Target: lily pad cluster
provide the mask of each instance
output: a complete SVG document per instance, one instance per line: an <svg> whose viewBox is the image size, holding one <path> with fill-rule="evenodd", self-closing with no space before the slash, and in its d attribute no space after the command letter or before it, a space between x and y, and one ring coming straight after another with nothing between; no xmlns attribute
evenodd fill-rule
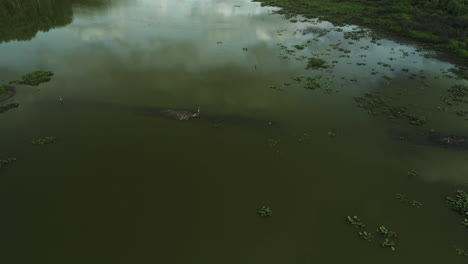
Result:
<svg viewBox="0 0 468 264"><path fill-rule="evenodd" d="M11 109L13 108L17 108L19 105L20 104L13 102L9 102L11 103L8 103L0 105L0 113L2 113L6 112Z"/></svg>
<svg viewBox="0 0 468 264"><path fill-rule="evenodd" d="M464 217L464 219L462 222L463 225L468 228L468 195L465 191L461 190L457 190L454 195L453 197L447 197L447 199L448 203L452 210L458 213Z"/></svg>
<svg viewBox="0 0 468 264"><path fill-rule="evenodd" d="M56 137L43 137L41 138L40 138L32 140L32 144L35 145L44 145L54 143L56 142Z"/></svg>
<svg viewBox="0 0 468 264"><path fill-rule="evenodd" d="M407 111L405 107L395 106L388 103L381 95L371 93L367 93L363 96L354 98L358 105L358 107L365 109L369 114L376 115L385 115L389 118L394 119L406 119L412 125L416 126L420 126L426 123L426 118L423 116L419 116L412 114Z"/></svg>
<svg viewBox="0 0 468 264"><path fill-rule="evenodd" d="M260 210L257 212L260 216L265 217L271 217L272 215L272 211L269 207L263 206L262 206Z"/></svg>
<svg viewBox="0 0 468 264"><path fill-rule="evenodd" d="M0 162L0 168L1 168L5 167L11 163L16 161L16 158L7 158L5 159L1 159Z"/></svg>
<svg viewBox="0 0 468 264"><path fill-rule="evenodd" d="M13 83L17 83L26 85L37 86L42 83L44 83L50 81L52 76L54 75L52 72L48 71L44 71L38 70L40 71L36 71L23 75L25 76L22 76L21 80L11 82Z"/></svg>

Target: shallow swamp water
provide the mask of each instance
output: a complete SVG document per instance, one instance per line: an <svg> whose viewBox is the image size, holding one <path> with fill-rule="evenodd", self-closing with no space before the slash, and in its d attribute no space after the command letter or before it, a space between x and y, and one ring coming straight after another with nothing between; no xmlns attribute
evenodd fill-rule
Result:
<svg viewBox="0 0 468 264"><path fill-rule="evenodd" d="M87 1L83 0L31 0L10 9L0 5L2 26L0 38L0 80L4 84L34 70L54 71L52 80L37 87L18 85L14 100L20 106L0 115L0 158L15 157L17 161L0 170L0 259L2 263L380 263L466 263L467 257L458 255L456 249L468 250L467 229L460 224L461 218L447 206L446 197L468 186L468 151L404 140L404 135L416 135L421 131L439 131L446 134L468 135L468 121L454 113L464 108L445 107L440 100L451 86L468 84L446 72L455 65L435 59L432 51L386 39L372 39L373 34L353 26L335 27L326 21L306 20L291 21L272 13L275 9L244 0L154 0ZM377 94L427 121L422 126L414 126L404 119L368 114L354 99L367 93ZM187 109L195 111L200 106L201 116L184 122L159 116L159 109ZM395 251L379 246L377 228L383 224L398 234ZM345 223L347 216L359 216L374 237L373 243L360 239L355 228ZM47 136L57 137L57 143L35 147L30 141ZM307 68L309 58L320 58L326 62L326 68ZM274 216L264 219L256 213L262 205L271 207ZM396 199L398 193L422 203L418 208Z"/></svg>

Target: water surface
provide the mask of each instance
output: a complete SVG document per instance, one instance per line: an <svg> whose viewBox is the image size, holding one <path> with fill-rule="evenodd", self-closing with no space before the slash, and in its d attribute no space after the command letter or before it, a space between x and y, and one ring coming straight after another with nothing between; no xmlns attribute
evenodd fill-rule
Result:
<svg viewBox="0 0 468 264"><path fill-rule="evenodd" d="M451 85L464 82L445 77L443 72L454 65L425 56L431 52L385 39L373 43L369 37L358 40L344 39L343 32L355 30L353 25L339 29L327 22L308 21L292 23L280 16L271 14L274 9L244 0L222 1L199 0L41 1L24 1L13 9L6 4L0 4L2 26L0 41L0 80L13 80L30 71L41 69L55 72L52 81L35 88L20 85L15 99L21 107L0 115L0 158L14 156L19 161L0 171L0 226L1 260L5 263L304 263L460 263L467 260L456 254L455 248L468 249L468 241L459 217L448 209L444 198L458 188L467 188L467 152L430 145L413 144L392 137L390 131L436 130L451 133L468 133L468 123L450 111L437 111L441 97ZM368 92L379 92L429 119L424 127L416 128L403 121L371 116L357 106L353 98ZM399 234L396 252L362 240L345 220L346 215L359 215L377 239L376 226L386 225ZM197 109L201 108L201 118L183 122L162 118L157 112L163 108ZM319 75L322 89L309 90L291 79L298 76L311 77ZM333 68L306 71L308 57L321 57ZM395 193L405 193L424 204L421 208L414 208L395 200ZM57 136L58 143L42 147L31 146L31 140L41 136ZM263 205L270 206L275 216L266 220L257 216L256 211ZM301 32L309 27L332 30L326 34ZM408 177L409 170L418 170L418 177ZM302 51L293 45L306 45ZM64 104L59 103L58 96L63 96ZM385 68L380 62L392 64Z"/></svg>

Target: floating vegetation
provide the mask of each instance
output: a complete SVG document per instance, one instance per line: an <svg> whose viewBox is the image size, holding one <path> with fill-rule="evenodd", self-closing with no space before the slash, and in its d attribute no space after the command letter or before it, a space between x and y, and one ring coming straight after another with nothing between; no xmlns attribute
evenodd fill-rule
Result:
<svg viewBox="0 0 468 264"><path fill-rule="evenodd" d="M377 231L380 235L384 237L384 241L381 242L381 246L390 248L393 250L395 250L395 246L396 246L395 242L389 239L397 237L397 234L393 231L390 230L384 226L380 226L377 230Z"/></svg>
<svg viewBox="0 0 468 264"><path fill-rule="evenodd" d="M359 217L355 216L347 216L347 222L353 226L359 228L364 228L365 226L361 220L360 221Z"/></svg>
<svg viewBox="0 0 468 264"><path fill-rule="evenodd" d="M294 81L299 82L299 83L303 81L304 77L302 76L298 76L300 77L296 77L290 78Z"/></svg>
<svg viewBox="0 0 468 264"><path fill-rule="evenodd" d="M410 70L408 68L407 68L400 69L404 72L408 72Z"/></svg>
<svg viewBox="0 0 468 264"><path fill-rule="evenodd" d="M41 138L40 138L32 140L32 144L35 145L42 145L51 144L56 142L56 137L43 137Z"/></svg>
<svg viewBox="0 0 468 264"><path fill-rule="evenodd" d="M371 233L366 231L361 231L363 232L359 232L358 234L361 239L371 242L369 241L372 241L373 237Z"/></svg>
<svg viewBox="0 0 468 264"><path fill-rule="evenodd" d="M452 68L448 70L451 73L455 75L457 79L461 79L468 80L468 68L465 68L462 67L458 68Z"/></svg>
<svg viewBox="0 0 468 264"><path fill-rule="evenodd" d="M386 238L385 239L381 244L381 246L385 248L386 247L391 248L393 251L396 250L395 246L396 246L395 242L392 241Z"/></svg>
<svg viewBox="0 0 468 264"><path fill-rule="evenodd" d="M383 97L377 94L367 93L362 97L356 97L354 98L360 108L366 109L368 113L373 115L384 114L388 117L394 119L407 119L411 125L420 126L426 123L426 118L423 116L417 116L413 114L407 112L407 110L403 107L396 106L390 105L385 101Z"/></svg>
<svg viewBox="0 0 468 264"><path fill-rule="evenodd" d="M280 139L268 139L268 146L272 148L273 148L277 147L280 142L281 142Z"/></svg>
<svg viewBox="0 0 468 264"><path fill-rule="evenodd" d="M14 108L16 108L20 105L17 103L11 102L9 103L8 103L0 105L0 113L2 113L6 112L11 109Z"/></svg>
<svg viewBox="0 0 468 264"><path fill-rule="evenodd" d="M356 63L356 65L361 66L365 66L367 64L365 63Z"/></svg>
<svg viewBox="0 0 468 264"><path fill-rule="evenodd" d="M21 80L10 82L13 83L17 83L26 85L37 86L42 83L44 83L50 81L52 76L54 75L52 72L48 71L36 71L29 73L22 76Z"/></svg>
<svg viewBox="0 0 468 264"><path fill-rule="evenodd" d="M362 38L365 38L369 36L369 31L364 29L360 29L356 31L352 31L346 32L344 34L344 38L346 39L350 39L358 41L359 40Z"/></svg>
<svg viewBox="0 0 468 264"><path fill-rule="evenodd" d="M458 248L454 249L457 251L458 255L463 256L468 256L468 251L463 250L463 249Z"/></svg>
<svg viewBox="0 0 468 264"><path fill-rule="evenodd" d="M468 219L465 219L461 222L464 227L468 228Z"/></svg>
<svg viewBox="0 0 468 264"><path fill-rule="evenodd" d="M398 235L395 232L390 230L384 226L380 226L377 230L377 232L381 234L384 237L389 239L392 238L396 237Z"/></svg>
<svg viewBox="0 0 468 264"><path fill-rule="evenodd" d="M418 176L418 172L414 170L411 170L407 172L407 175L410 177L417 177Z"/></svg>
<svg viewBox="0 0 468 264"><path fill-rule="evenodd" d="M323 76L319 75L315 77L307 77L305 80L305 85L302 87L305 89L313 90L321 88L321 86L318 82L318 80L322 78L322 77Z"/></svg>
<svg viewBox="0 0 468 264"><path fill-rule="evenodd" d="M272 85L268 88L279 91L283 91L284 90L274 85Z"/></svg>
<svg viewBox="0 0 468 264"><path fill-rule="evenodd" d="M11 164L11 163L16 161L16 158L8 158L4 159L1 159L0 162L0 168L6 167L7 165Z"/></svg>
<svg viewBox="0 0 468 264"><path fill-rule="evenodd" d="M217 44L223 44L223 42L218 41Z"/></svg>
<svg viewBox="0 0 468 264"><path fill-rule="evenodd" d="M272 215L272 211L269 207L263 206L262 206L260 210L258 212L259 215L263 217L271 217Z"/></svg>
<svg viewBox="0 0 468 264"><path fill-rule="evenodd" d="M449 94L450 95L441 97L442 102L447 106L451 106L458 103L468 103L468 101L466 98L468 94L468 86L462 85L454 85L447 90Z"/></svg>
<svg viewBox="0 0 468 264"><path fill-rule="evenodd" d="M313 69L328 68L328 66L324 64L327 62L323 60L318 58L310 58L309 57L308 62L306 69Z"/></svg>
<svg viewBox="0 0 468 264"><path fill-rule="evenodd" d="M398 193L395 195L396 199L400 200L400 202L408 204L414 207L418 208L422 206L422 203L416 200L410 200L406 194L402 194Z"/></svg>
<svg viewBox="0 0 468 264"><path fill-rule="evenodd" d="M451 196L447 197L447 200L452 210L460 214L465 217L468 217L468 195L465 191L461 190L457 190L452 198Z"/></svg>
<svg viewBox="0 0 468 264"><path fill-rule="evenodd" d="M294 45L293 47L297 49L298 50L302 50L306 47L303 45Z"/></svg>

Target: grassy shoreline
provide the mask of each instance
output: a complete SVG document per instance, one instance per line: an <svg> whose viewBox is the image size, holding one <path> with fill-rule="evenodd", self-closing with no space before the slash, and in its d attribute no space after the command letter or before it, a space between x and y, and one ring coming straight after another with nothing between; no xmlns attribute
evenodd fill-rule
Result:
<svg viewBox="0 0 468 264"><path fill-rule="evenodd" d="M468 65L468 6L463 5L463 0L449 0L444 2L446 6L441 6L443 1L435 0L423 1L419 0L320 0L252 0L256 2L260 2L262 6L270 6L282 8L275 13L286 15L287 19L298 14L310 19L317 18L331 22L336 25L353 24L370 28L388 37L411 41L442 52L439 57L463 65ZM462 3L457 6L453 3Z"/></svg>

